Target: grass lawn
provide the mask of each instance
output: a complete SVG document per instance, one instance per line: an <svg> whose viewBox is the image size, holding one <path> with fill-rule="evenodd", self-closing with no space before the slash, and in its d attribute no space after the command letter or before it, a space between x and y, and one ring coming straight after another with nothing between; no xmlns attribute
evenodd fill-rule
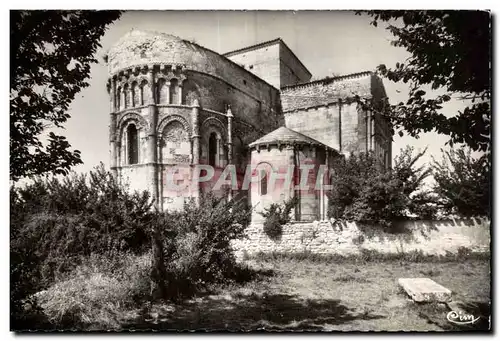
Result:
<svg viewBox="0 0 500 341"><path fill-rule="evenodd" d="M403 277L427 277L452 290L455 301L490 303L490 263L485 260L469 260L461 262L415 263L396 261L357 263L353 261L339 263L319 261L281 259L269 261L245 261L253 268L262 270L263 274L258 279L240 286L229 286L216 289L211 293L177 304L149 306L129 314L123 323L123 328L167 330L264 330L383 331L440 331L456 328L446 321L447 309L442 305L415 304L398 286L397 279Z"/></svg>

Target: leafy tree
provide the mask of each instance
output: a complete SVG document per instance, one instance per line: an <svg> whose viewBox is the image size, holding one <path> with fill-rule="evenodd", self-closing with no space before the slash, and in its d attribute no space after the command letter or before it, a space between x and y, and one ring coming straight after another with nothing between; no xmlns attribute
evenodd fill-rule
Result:
<svg viewBox="0 0 500 341"><path fill-rule="evenodd" d="M444 152L441 161L434 160L433 167L436 184L433 190L440 196L442 207L447 214L457 214L463 216L477 216L490 215L490 198L491 168L490 163L486 155L476 158L471 157L471 151L461 147L461 149Z"/></svg>
<svg viewBox="0 0 500 341"><path fill-rule="evenodd" d="M10 105L10 178L15 181L22 177L37 175L49 172L66 175L70 167L82 163L79 150L71 151L69 142L62 136L49 132L46 144L41 141L42 134L47 127L61 128L69 117L68 108L77 93L89 85L88 80L91 64L96 63L95 52L100 45L99 41L108 25L119 18L120 11L10 11L10 48L11 52Z"/></svg>
<svg viewBox="0 0 500 341"><path fill-rule="evenodd" d="M372 223L379 224L385 227L390 227L394 221L408 217L431 218L435 213L434 200L429 192L423 190L423 180L430 175L431 170L425 166L415 167L416 162L424 155L425 151L413 155L413 147L406 147L395 160L393 169L384 169L379 160L371 153L354 154L336 164L332 182L333 188L329 195L329 216L338 219L363 223Z"/></svg>
<svg viewBox="0 0 500 341"><path fill-rule="evenodd" d="M450 136L449 144L464 143L476 151L488 151L490 146L491 94L491 13L482 11L368 11L367 14L373 18L372 25L377 26L379 21L388 22L387 28L396 38L391 45L405 48L411 55L406 61L396 63L395 68L389 68L384 65L378 66L378 71L390 81L408 83L410 87L408 100L391 106L390 116L396 128L402 128L413 137L418 137L419 133L433 131ZM452 117L447 117L440 112L444 103L450 101L453 95L459 99L470 100L469 105ZM442 94L434 96L427 95L425 89L430 88L434 90L439 89Z"/></svg>

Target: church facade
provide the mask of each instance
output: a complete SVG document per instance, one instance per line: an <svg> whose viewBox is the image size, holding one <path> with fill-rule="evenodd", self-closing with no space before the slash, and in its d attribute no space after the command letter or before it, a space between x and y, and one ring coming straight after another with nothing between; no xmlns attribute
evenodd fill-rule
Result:
<svg viewBox="0 0 500 341"><path fill-rule="evenodd" d="M185 201L209 191L247 199L256 213L271 204L293 197L299 198L294 217L298 221L311 221L326 218L327 194L325 189L329 181L335 181L326 172L338 158L357 152L373 151L388 168L392 157L390 127L383 114L386 109L387 99L382 82L374 73L366 72L311 81L311 73L281 39L277 39L223 54L219 54L199 45L168 34L133 30L116 42L107 54L109 76L107 85L110 101L110 167L115 176L128 184L131 190L149 190L160 210L181 209ZM363 102L373 104L374 110L366 110ZM258 221L262 217L257 213L252 217Z"/></svg>

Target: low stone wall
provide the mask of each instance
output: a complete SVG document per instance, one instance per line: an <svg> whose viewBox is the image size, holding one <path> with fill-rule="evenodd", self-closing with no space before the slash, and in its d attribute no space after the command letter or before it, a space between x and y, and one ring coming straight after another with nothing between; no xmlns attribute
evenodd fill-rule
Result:
<svg viewBox="0 0 500 341"><path fill-rule="evenodd" d="M483 218L474 219L423 221L408 221L400 222L397 226L398 233L387 233L376 227L361 227L354 223L336 223L328 221L309 223L296 222L285 225L281 237L277 240L272 240L264 233L262 224L252 224L246 229L247 238L235 241L233 245L237 256L241 256L245 253L251 256L260 252L269 253L273 252L284 253L292 253L309 252L317 254L358 254L364 249L377 251L383 253L404 253L414 251L421 251L425 254L443 255L448 252L455 253L461 248L467 248L473 251L485 252L490 250L490 220Z"/></svg>

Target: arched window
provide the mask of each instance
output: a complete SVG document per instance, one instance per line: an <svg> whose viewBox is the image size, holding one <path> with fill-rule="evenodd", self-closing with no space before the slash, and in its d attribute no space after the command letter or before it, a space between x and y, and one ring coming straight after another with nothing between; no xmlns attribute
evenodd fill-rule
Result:
<svg viewBox="0 0 500 341"><path fill-rule="evenodd" d="M168 101L168 93L170 90L167 85L166 81L163 79L159 79L158 81L157 94L157 103L162 104L169 104Z"/></svg>
<svg viewBox="0 0 500 341"><path fill-rule="evenodd" d="M170 84L170 104L178 104L179 102L179 98L178 80L176 79L171 79Z"/></svg>
<svg viewBox="0 0 500 341"><path fill-rule="evenodd" d="M145 90L149 88L147 88L148 84L146 80L144 80L141 82L140 89L140 100L139 102L141 106L144 105L145 105Z"/></svg>
<svg viewBox="0 0 500 341"><path fill-rule="evenodd" d="M128 108L130 106L129 93L129 88L128 84L125 84L123 88L124 96L124 108Z"/></svg>
<svg viewBox="0 0 500 341"><path fill-rule="evenodd" d="M260 179L261 177L260 184L260 195L266 195L268 190L267 185L267 181L268 181L267 177L267 173L265 169L261 169L260 172L261 172Z"/></svg>
<svg viewBox="0 0 500 341"><path fill-rule="evenodd" d="M122 91L120 87L118 87L116 91L116 107L118 110L118 111L122 109L121 106L121 93Z"/></svg>
<svg viewBox="0 0 500 341"><path fill-rule="evenodd" d="M134 82L132 85L132 107L136 107L142 105L140 99L140 94L139 87L137 82Z"/></svg>
<svg viewBox="0 0 500 341"><path fill-rule="evenodd" d="M216 162L218 149L218 144L217 137L216 133L211 133L209 139L209 165L213 166L214 167L216 166Z"/></svg>
<svg viewBox="0 0 500 341"><path fill-rule="evenodd" d="M130 124L127 128L127 146L128 164L137 164L138 162L138 132L136 127L134 124Z"/></svg>

